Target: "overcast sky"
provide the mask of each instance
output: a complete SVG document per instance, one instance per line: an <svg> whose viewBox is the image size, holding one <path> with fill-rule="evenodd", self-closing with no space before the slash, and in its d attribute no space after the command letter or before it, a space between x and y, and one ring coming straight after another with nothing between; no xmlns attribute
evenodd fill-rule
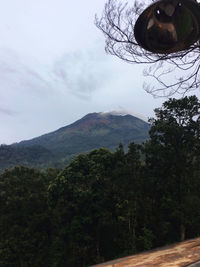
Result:
<svg viewBox="0 0 200 267"><path fill-rule="evenodd" d="M116 110L123 110L143 118L153 117L153 109L160 106L165 99L155 99L144 91L143 86L144 78L142 74L144 66L132 65L127 64L114 57L104 54L104 38L102 34L94 25L94 17L95 13L100 15L104 6L104 0L12 0L0 0L0 120L1 124L0 131L0 143L8 144L35 137L55 130L71 123L89 113Z"/></svg>

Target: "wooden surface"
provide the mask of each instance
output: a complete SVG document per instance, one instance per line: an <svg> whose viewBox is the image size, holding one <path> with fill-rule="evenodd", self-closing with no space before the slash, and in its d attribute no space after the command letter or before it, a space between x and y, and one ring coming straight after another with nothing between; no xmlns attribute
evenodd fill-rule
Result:
<svg viewBox="0 0 200 267"><path fill-rule="evenodd" d="M193 239L173 245L166 247L161 248L151 251L133 255L115 260L109 262L91 266L92 267L149 267L153 266L162 267L181 267L186 266L191 267L196 266L200 266L200 238Z"/></svg>

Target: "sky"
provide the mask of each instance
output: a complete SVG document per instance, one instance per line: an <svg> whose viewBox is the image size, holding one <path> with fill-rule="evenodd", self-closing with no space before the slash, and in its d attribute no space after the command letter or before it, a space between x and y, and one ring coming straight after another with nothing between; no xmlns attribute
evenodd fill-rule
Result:
<svg viewBox="0 0 200 267"><path fill-rule="evenodd" d="M154 115L153 109L161 106L162 102L166 100L161 98L155 99L143 89L143 84L146 79L143 75L144 65L134 65L128 64L115 57L106 54L104 50L104 37L94 24L94 18L95 14L101 15L105 2L104 0L25 0L0 0L0 124L0 144L9 144L36 137L72 123L87 114L93 112L124 111L147 120Z"/></svg>

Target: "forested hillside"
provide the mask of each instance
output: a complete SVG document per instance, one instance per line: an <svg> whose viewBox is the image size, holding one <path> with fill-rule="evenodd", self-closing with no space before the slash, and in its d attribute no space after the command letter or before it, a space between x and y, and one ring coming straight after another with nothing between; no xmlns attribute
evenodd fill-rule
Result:
<svg viewBox="0 0 200 267"><path fill-rule="evenodd" d="M10 168L17 165L21 165L43 169L51 167L62 168L68 164L72 158L81 153L85 153L97 148L104 147L112 151L115 150L119 143L122 143L126 151L129 143L133 141L139 144L148 139L148 133L150 125L144 121L131 115L118 115L110 113L92 113L87 115L70 125L61 128L53 132L43 135L33 139L7 146L5 145L0 146L0 172L6 168Z"/></svg>
<svg viewBox="0 0 200 267"><path fill-rule="evenodd" d="M25 167L16 167L0 175L0 203L1 207L0 222L0 266L67 267L82 267L109 260L200 235L200 103L194 95L179 100L171 99L164 103L162 107L155 110L156 117L151 122L150 139L143 144L130 143L126 152L121 144L114 152L104 148L97 149L85 154L81 154L76 157L62 170L50 169L43 171Z"/></svg>

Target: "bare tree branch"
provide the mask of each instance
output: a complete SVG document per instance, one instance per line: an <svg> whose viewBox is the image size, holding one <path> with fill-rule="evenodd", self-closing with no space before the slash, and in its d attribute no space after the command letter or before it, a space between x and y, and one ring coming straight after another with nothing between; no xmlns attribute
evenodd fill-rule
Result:
<svg viewBox="0 0 200 267"><path fill-rule="evenodd" d="M131 8L127 2L120 2L120 0L108 0L105 6L101 17L95 16L95 24L103 33L105 37L105 51L109 54L116 56L124 61L128 63L150 64L151 66L145 69L144 74L146 78L154 79L157 83L156 87L151 86L145 80L144 87L147 92L157 97L160 96L171 96L176 93L183 95L190 91L198 88L200 84L200 79L199 75L200 67L200 40L185 50L169 54L160 54L147 51L141 47L139 45L135 39L134 32L134 25L140 13L150 4L146 2L146 3L136 0ZM169 80L168 78L169 74L171 75Z"/></svg>

